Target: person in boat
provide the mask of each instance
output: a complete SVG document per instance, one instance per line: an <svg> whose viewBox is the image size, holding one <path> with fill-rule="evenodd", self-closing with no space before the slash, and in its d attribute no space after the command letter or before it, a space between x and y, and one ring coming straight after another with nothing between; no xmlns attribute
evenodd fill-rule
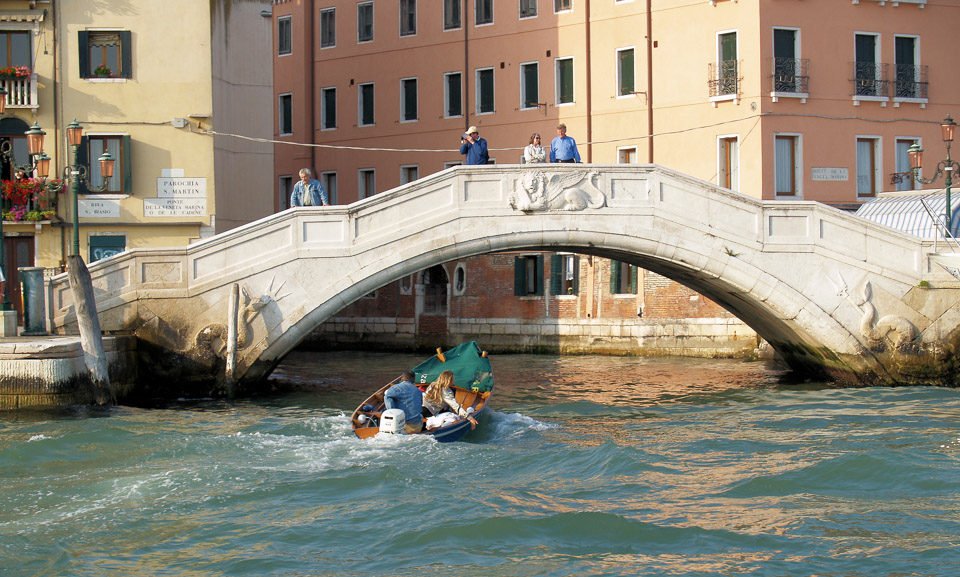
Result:
<svg viewBox="0 0 960 577"><path fill-rule="evenodd" d="M418 433L422 430L423 421L421 410L423 399L423 394L417 386L413 383L415 376L412 371L405 371L401 377L401 382L390 387L384 394L384 402L386 410L396 408L404 412L406 423L405 429L408 434Z"/></svg>
<svg viewBox="0 0 960 577"><path fill-rule="evenodd" d="M454 375L452 371L446 370L441 373L435 382L430 384L423 396L423 404L424 412L429 412L430 415L436 415L445 411L453 412L461 418L467 418L471 423L471 428L475 427L477 422L472 416L472 408L463 407L457 402L454 391L450 388L454 381Z"/></svg>

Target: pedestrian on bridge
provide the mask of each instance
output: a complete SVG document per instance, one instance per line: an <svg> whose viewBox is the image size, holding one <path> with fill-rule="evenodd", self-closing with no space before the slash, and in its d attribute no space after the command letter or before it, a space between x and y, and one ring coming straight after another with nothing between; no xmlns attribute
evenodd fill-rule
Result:
<svg viewBox="0 0 960 577"><path fill-rule="evenodd" d="M530 143L525 147L523 156L525 164L541 163L546 161L546 153L541 144L541 137L539 133L533 133L530 138Z"/></svg>
<svg viewBox="0 0 960 577"><path fill-rule="evenodd" d="M461 143L460 154L466 155L465 165L486 165L489 161L489 157L487 145L487 141L479 136L478 130L476 126L470 126L465 134L461 135Z"/></svg>
<svg viewBox="0 0 960 577"><path fill-rule="evenodd" d="M294 185L290 200L290 207L301 206L329 206L327 193L321 183L317 180L312 178L312 171L308 168L304 168L299 171L300 180Z"/></svg>
<svg viewBox="0 0 960 577"><path fill-rule="evenodd" d="M558 136L551 141L550 158L550 163L581 163L581 158L575 140L571 137L566 136L566 125L562 123L557 126Z"/></svg>

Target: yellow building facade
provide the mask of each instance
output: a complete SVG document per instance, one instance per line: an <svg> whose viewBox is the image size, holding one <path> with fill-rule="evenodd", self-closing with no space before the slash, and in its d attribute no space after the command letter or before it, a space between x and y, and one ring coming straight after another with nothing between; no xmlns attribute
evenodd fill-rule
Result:
<svg viewBox="0 0 960 577"><path fill-rule="evenodd" d="M270 37L269 1L245 2L226 0L217 2L129 0L121 11L109 3L4 0L0 2L0 75L5 67L27 69L27 77L0 80L7 92L5 113L0 122L0 139L12 153L3 157L2 177L10 188L18 186L16 171L31 163L24 132L34 124L46 133L42 151L52 159L47 190L29 197L26 211L13 207L25 199L5 198L4 247L9 299L17 306L16 267L39 266L58 271L72 251L75 222L80 253L88 263L128 249L181 246L213 234L224 226L217 222L218 207L226 206L228 229L272 212L269 192L273 152L267 145L246 144L222 133L235 134L243 127L250 136L269 136L269 113L263 112L265 131L252 120L250 107L268 108L271 102L269 45ZM67 126L75 120L83 126L83 139L77 148L67 142ZM114 176L104 179L98 160L105 151L114 158ZM48 189L67 174L59 193ZM74 212L73 183L80 183ZM219 189L221 179L231 186Z"/></svg>

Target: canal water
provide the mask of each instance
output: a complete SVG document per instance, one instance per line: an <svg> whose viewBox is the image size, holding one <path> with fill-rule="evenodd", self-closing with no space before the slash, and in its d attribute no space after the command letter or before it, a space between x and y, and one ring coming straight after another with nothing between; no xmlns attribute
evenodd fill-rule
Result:
<svg viewBox="0 0 960 577"><path fill-rule="evenodd" d="M465 576L665 575L847 576L956 575L960 560L960 396L956 390L932 388L832 389L817 383L795 383L776 365L713 360L507 355L492 357L497 382L491 408L464 442L440 445L427 438L354 439L346 416L370 391L423 359L405 354L296 352L272 376L277 395L232 402L189 398L150 408L83 408L0 415L0 574L7 576L419 576L435 574Z"/></svg>

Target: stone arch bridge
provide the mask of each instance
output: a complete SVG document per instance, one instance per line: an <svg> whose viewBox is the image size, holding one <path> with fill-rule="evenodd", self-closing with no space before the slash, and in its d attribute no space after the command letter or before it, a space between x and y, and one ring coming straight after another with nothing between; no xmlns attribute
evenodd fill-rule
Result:
<svg viewBox="0 0 960 577"><path fill-rule="evenodd" d="M760 201L654 165L501 165L452 168L347 206L290 209L186 247L163 249L135 249L90 265L102 330L138 336L141 380L192 391L218 392L225 385L252 388L316 327L355 300L392 281L438 264L481 254L509 250L562 250L626 261L685 284L722 305L766 339L792 368L849 385L892 384L957 384L956 369L960 282L931 261L933 242L906 235L821 204L807 201ZM51 312L56 333L75 332L76 323L66 274L51 280Z"/></svg>

